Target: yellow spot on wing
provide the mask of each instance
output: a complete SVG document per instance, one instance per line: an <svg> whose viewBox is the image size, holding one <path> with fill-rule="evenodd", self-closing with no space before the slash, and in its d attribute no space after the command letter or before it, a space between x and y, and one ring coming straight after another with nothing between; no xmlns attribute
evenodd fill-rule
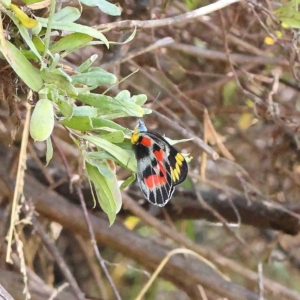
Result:
<svg viewBox="0 0 300 300"><path fill-rule="evenodd" d="M179 162L180 166L184 160L184 157L179 153L177 153L175 158L178 164Z"/></svg>
<svg viewBox="0 0 300 300"><path fill-rule="evenodd" d="M138 126L136 126L131 136L131 142L132 144L136 144L138 142L140 135L138 131Z"/></svg>
<svg viewBox="0 0 300 300"><path fill-rule="evenodd" d="M177 181L176 180L173 169L171 167L171 176L173 181Z"/></svg>
<svg viewBox="0 0 300 300"><path fill-rule="evenodd" d="M176 169L173 169L173 172L174 176L173 181L179 180L179 175Z"/></svg>
<svg viewBox="0 0 300 300"><path fill-rule="evenodd" d="M180 166L177 162L176 165L176 170L179 175L181 173ZM182 164L182 163L181 162L181 164Z"/></svg>

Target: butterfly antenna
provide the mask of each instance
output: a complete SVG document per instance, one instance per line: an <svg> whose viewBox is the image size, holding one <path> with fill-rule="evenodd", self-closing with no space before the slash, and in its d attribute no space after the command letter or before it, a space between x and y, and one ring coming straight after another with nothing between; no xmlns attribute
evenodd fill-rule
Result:
<svg viewBox="0 0 300 300"><path fill-rule="evenodd" d="M159 98L161 94L161 92L159 92L157 96L153 102L152 101L151 105L152 107ZM152 110L149 108L146 108L145 110L145 114L148 114L146 113ZM147 112L146 110L147 109Z"/></svg>

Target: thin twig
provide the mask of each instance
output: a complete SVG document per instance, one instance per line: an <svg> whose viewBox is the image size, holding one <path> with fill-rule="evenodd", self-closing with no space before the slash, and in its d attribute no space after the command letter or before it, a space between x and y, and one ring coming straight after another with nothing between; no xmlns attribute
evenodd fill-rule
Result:
<svg viewBox="0 0 300 300"><path fill-rule="evenodd" d="M106 276L114 292L117 299L121 300L121 298L117 289L113 282L111 277L106 267L104 259L103 259L97 246L97 244L92 224L89 217L88 212L84 198L81 188L77 185L76 186L76 190L78 195L80 199L81 204L88 227L89 233L91 238L91 242L93 246L96 256L102 268L102 269Z"/></svg>
<svg viewBox="0 0 300 300"><path fill-rule="evenodd" d="M125 55L111 61L104 62L101 66L100 64L101 68L107 69L108 67L118 65L116 64L121 64L138 56L155 50L155 49L165 47L169 45L170 44L174 43L174 40L170 37L166 37L159 40L158 40L149 46L147 47L143 47L142 49L138 49L128 53Z"/></svg>
<svg viewBox="0 0 300 300"><path fill-rule="evenodd" d="M98 286L99 291L103 300L107 300L109 299L101 273L101 270L98 264L95 264L95 253L93 247L91 247L90 243L87 243L87 241L84 237L80 235L76 235L75 237L86 257L89 266L92 273L97 286Z"/></svg>
<svg viewBox="0 0 300 300"><path fill-rule="evenodd" d="M262 262L259 262L258 267L259 284L259 300L264 300L264 291L263 274L263 267Z"/></svg>
<svg viewBox="0 0 300 300"><path fill-rule="evenodd" d="M8 243L6 257L6 262L13 263L10 257L11 253L11 248L15 223L18 217L17 207L19 199L23 192L24 181L24 177L26 166L26 161L27 157L26 152L28 143L29 131L29 127L31 108L30 104L26 102L26 107L27 109L25 122L23 132L18 167L17 176L14 194L13 199L11 217L10 226L8 234Z"/></svg>
<svg viewBox="0 0 300 300"><path fill-rule="evenodd" d="M235 237L238 242L245 246L247 246L246 242L235 232L229 227L228 222L225 218L208 204L204 201L200 193L196 187L195 191L197 198L201 205L211 213L215 216L215 218L219 220L223 225L227 231Z"/></svg>
<svg viewBox="0 0 300 300"><path fill-rule="evenodd" d="M151 75L146 69L138 65L136 62L132 61L130 62L135 68L139 68L140 72L157 85L164 91L173 99L174 99L179 106L185 111L185 113L194 118L192 119L195 120L197 122L198 119L197 118L189 108L175 95L166 87L160 82L160 80Z"/></svg>
<svg viewBox="0 0 300 300"><path fill-rule="evenodd" d="M228 61L228 57L227 57L226 53L220 51L212 50L207 49L196 46L180 43L173 43L168 46L168 48L184 52L190 55L195 56L203 57L207 59L216 60ZM257 64L272 64L286 66L290 65L289 61L281 58L275 57L263 56L259 56L240 54L234 54L230 54L232 62L237 63L246 64L250 63Z"/></svg>
<svg viewBox="0 0 300 300"><path fill-rule="evenodd" d="M152 112L156 115L163 121L174 129L179 132L184 136L188 138L194 138L191 141L202 149L208 154L211 155L214 160L216 160L219 158L219 154L216 152L201 139L193 133L184 128L181 127L176 123L171 120L165 116L159 113L159 112L154 111Z"/></svg>
<svg viewBox="0 0 300 300"><path fill-rule="evenodd" d="M37 233L39 234L43 241L43 242L47 248L54 258L67 281L68 281L70 285L73 290L74 294L77 299L82 300L86 299L83 293L77 283L71 272L62 257L54 243L51 240L44 230L35 216L32 216L31 219L32 224Z"/></svg>

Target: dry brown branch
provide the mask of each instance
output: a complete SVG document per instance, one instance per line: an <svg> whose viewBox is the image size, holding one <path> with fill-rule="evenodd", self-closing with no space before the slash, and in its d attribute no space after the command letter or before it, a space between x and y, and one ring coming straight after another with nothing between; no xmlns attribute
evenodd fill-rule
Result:
<svg viewBox="0 0 300 300"><path fill-rule="evenodd" d="M174 129L183 134L185 137L194 139L191 141L194 143L202 149L208 154L211 155L214 160L217 160L219 157L218 153L215 151L209 146L200 138L190 131L185 129L185 128L180 127L179 125L174 122L173 122L165 116L155 111L154 114L156 115L163 121Z"/></svg>
<svg viewBox="0 0 300 300"><path fill-rule="evenodd" d="M246 197L236 195L230 197L223 192L215 190L210 191L202 191L201 194L206 203L220 214L230 223L238 223L238 218L236 213L232 206L235 207L241 219L242 224L246 224L254 226L258 228L267 229L279 230L292 235L297 235L300 230L299 218L290 214L286 211L265 202L259 196L249 204ZM188 219L205 219L214 222L218 221L216 217L203 207L197 203L195 193L184 193L182 194L175 194L173 201L172 200L173 206L168 207L167 209L173 220ZM163 219L163 213L159 211L158 217ZM230 200L233 202L231 206Z"/></svg>
<svg viewBox="0 0 300 300"><path fill-rule="evenodd" d="M3 300L13 300L13 299L10 294L6 291L4 287L0 284L0 299Z"/></svg>
<svg viewBox="0 0 300 300"><path fill-rule="evenodd" d="M11 294L13 298L2 298L8 300L12 299L19 300L24 300L24 296L23 292L24 286L23 280L21 275L12 271L9 271L1 269L0 272L0 281L7 291ZM48 286L40 279L30 277L28 282L30 294L32 295L32 299L37 300L41 300L50 299L50 297L57 293L55 289ZM65 300L67 299L74 300L76 299L72 293L68 291L64 290L56 294L55 299L58 300Z"/></svg>
<svg viewBox="0 0 300 300"><path fill-rule="evenodd" d="M167 26L179 24L183 24L191 22L200 17L213 12L221 9L234 3L240 2L240 0L219 0L219 1L184 14L159 20L148 20L144 21L134 20L129 20L117 22L94 26L95 29L101 30L106 29L104 30L111 29L119 29L123 30L137 27L138 29L143 28L143 29L147 28L151 28Z"/></svg>

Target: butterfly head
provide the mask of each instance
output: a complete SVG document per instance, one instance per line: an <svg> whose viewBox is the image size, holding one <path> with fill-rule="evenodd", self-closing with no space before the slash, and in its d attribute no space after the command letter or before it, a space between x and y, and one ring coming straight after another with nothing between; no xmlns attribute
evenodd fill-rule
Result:
<svg viewBox="0 0 300 300"><path fill-rule="evenodd" d="M139 140L140 136L140 133L148 131L147 130L147 128L142 120L138 119L137 122L137 124L135 128L134 129L133 133L131 135L131 142L132 144L136 144Z"/></svg>

